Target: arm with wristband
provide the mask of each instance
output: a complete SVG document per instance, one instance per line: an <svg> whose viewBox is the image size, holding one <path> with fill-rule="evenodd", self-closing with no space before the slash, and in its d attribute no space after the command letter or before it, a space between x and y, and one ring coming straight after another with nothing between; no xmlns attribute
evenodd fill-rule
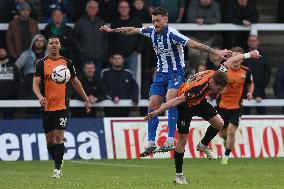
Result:
<svg viewBox="0 0 284 189"><path fill-rule="evenodd" d="M232 63L242 61L242 60L251 58L252 59L257 59L261 57L261 56L257 50L256 50L243 54L242 54L235 56L230 57L227 61L222 64L228 68L228 66L229 68Z"/></svg>

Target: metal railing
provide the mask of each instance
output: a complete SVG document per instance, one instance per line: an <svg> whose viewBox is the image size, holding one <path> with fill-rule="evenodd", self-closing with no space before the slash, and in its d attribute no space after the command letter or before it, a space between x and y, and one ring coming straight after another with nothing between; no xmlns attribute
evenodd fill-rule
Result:
<svg viewBox="0 0 284 189"><path fill-rule="evenodd" d="M113 101L109 100L105 100L101 102L93 104L92 106L95 107L147 107L149 102L149 101L145 99L141 99L137 105L133 105L131 100L121 100L116 105ZM0 100L0 108L23 108L40 107L39 101L35 100ZM250 100L252 101L244 100L243 102L243 106L252 107L262 106L271 107L284 107L284 99L264 99L260 102L256 102L256 100ZM83 102L79 100L71 100L70 103L70 107L83 107L85 106ZM216 105L215 101L210 102L214 105Z"/></svg>

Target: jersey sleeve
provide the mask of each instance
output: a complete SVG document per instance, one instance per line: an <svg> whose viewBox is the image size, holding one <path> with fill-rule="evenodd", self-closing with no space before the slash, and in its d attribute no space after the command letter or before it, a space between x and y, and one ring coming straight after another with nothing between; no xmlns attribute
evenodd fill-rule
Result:
<svg viewBox="0 0 284 189"><path fill-rule="evenodd" d="M43 60L39 60L36 64L35 68L34 77L43 77L44 75L44 66L43 62L44 64Z"/></svg>
<svg viewBox="0 0 284 189"><path fill-rule="evenodd" d="M71 60L68 60L67 63L67 68L70 70L71 78L74 78L76 75L76 71L74 66Z"/></svg>
<svg viewBox="0 0 284 189"><path fill-rule="evenodd" d="M182 34L176 30L174 30L174 31L170 33L171 39L173 40L174 44L185 46L186 46L187 42L188 44L189 38Z"/></svg>
<svg viewBox="0 0 284 189"><path fill-rule="evenodd" d="M147 37L150 37L152 32L154 31L154 28L152 27L142 27L140 30L140 34L141 34Z"/></svg>

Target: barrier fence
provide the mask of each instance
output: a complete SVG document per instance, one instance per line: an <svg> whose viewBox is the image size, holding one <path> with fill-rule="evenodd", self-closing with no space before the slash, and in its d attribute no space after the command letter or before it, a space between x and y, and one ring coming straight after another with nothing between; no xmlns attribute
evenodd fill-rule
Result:
<svg viewBox="0 0 284 189"><path fill-rule="evenodd" d="M113 101L109 100L105 100L101 102L93 104L92 107L148 107L148 105L149 101L145 99L140 99L138 104L137 105L133 105L131 100L121 100L116 105ZM0 108L25 108L40 107L39 101L37 100L0 100ZM260 103L255 100L247 101L249 100L243 100L243 106L250 107L266 106L267 107L284 107L284 99L263 99ZM84 102L83 102L79 100L71 100L70 103L70 107L85 107ZM216 105L216 101L212 101L211 104Z"/></svg>
<svg viewBox="0 0 284 189"><path fill-rule="evenodd" d="M139 155L144 149L147 144L147 122L140 118L115 118L93 119L70 119L70 120L65 132L65 148L64 160L81 159L140 159ZM284 157L284 116L243 116L236 134L236 141L230 157L247 158L278 157ZM50 159L46 146L45 136L41 126L42 122L37 118L32 120L0 120L0 161L33 160L46 160ZM188 141L185 150L185 158L204 158L204 154L196 151L195 147L201 139L210 123L196 117L192 121L189 131ZM160 121L156 139L158 147L162 145L166 139L168 130L166 117L160 117ZM210 146L215 153L220 157L224 152L223 140L218 135L211 141ZM147 158L173 158L173 152L159 153Z"/></svg>

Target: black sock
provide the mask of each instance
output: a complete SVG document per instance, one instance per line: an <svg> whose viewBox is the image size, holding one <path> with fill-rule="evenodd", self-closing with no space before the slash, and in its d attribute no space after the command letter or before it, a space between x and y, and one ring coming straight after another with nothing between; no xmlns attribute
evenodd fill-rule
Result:
<svg viewBox="0 0 284 189"><path fill-rule="evenodd" d="M58 169L59 170L61 166L63 158L64 152L65 149L64 144L55 144L54 156L55 160L54 158L55 164L55 169Z"/></svg>
<svg viewBox="0 0 284 189"><path fill-rule="evenodd" d="M206 133L205 134L205 135L201 141L202 144L206 146L208 146L209 142L216 136L219 131L219 130L216 129L211 126L213 125L210 125L207 129Z"/></svg>
<svg viewBox="0 0 284 189"><path fill-rule="evenodd" d="M54 152L55 146L53 143L52 145L48 145L47 148L49 153L53 160L54 160Z"/></svg>
<svg viewBox="0 0 284 189"><path fill-rule="evenodd" d="M229 155L231 151L231 149L227 149L227 147L225 151L225 156L229 156Z"/></svg>
<svg viewBox="0 0 284 189"><path fill-rule="evenodd" d="M174 150L175 165L176 169L176 173L182 173L183 160L184 152L183 153L179 153L175 151Z"/></svg>

